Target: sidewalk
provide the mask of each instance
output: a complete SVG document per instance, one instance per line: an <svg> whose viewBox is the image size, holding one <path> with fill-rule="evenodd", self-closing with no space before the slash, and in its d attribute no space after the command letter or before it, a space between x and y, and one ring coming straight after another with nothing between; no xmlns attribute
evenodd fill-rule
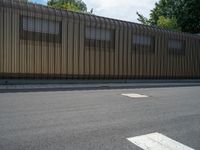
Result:
<svg viewBox="0 0 200 150"><path fill-rule="evenodd" d="M116 82L118 83L94 83L96 82L89 83L91 82L85 83L80 83L82 84L76 83L54 84L33 84L13 85L0 85L0 91L1 93L10 92L21 92L48 91L56 91L75 90L83 90L110 89L117 89L136 88L147 88L166 87L171 87L190 86L200 86L200 80L155 80L156 81L150 80L135 80L135 83L134 81L126 83L124 82L120 83Z"/></svg>

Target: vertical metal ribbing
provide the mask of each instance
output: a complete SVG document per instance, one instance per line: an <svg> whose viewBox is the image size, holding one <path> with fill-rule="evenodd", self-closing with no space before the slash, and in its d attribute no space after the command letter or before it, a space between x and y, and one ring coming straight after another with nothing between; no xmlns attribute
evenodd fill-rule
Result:
<svg viewBox="0 0 200 150"><path fill-rule="evenodd" d="M173 66L174 62L171 61L173 61L172 57L173 59L173 54L169 48L169 45L167 48L168 53L166 54L169 55L169 61L168 61L170 69L170 74L169 72L170 76L169 74L169 79L173 78ZM168 32L168 36L169 34L168 38L169 36L168 40L171 40L172 36L171 38L171 34L172 33Z"/></svg>
<svg viewBox="0 0 200 150"><path fill-rule="evenodd" d="M25 49L25 71L26 75L25 73L25 78L29 79L31 77L30 73L31 65L30 54L31 56L30 52L31 54L31 44L29 40L26 40L25 46L23 46ZM29 7L27 2L26 5L26 15L24 16L28 17L32 17L31 13L33 12L31 10L29 13L28 9L29 11ZM27 38L30 39L31 39L31 37L32 35L27 32L26 35ZM20 17L22 17L21 21L24 22L22 21L23 19L23 15ZM20 28L23 28L23 24L22 27ZM27 24L28 26L28 23Z"/></svg>
<svg viewBox="0 0 200 150"><path fill-rule="evenodd" d="M183 74L184 76L184 64L185 52L187 49L187 37L186 39L185 35L182 34L182 38L184 41L185 48L183 54L181 55L181 59L180 62L181 64L180 68L181 66L180 73L180 77L183 78L184 78Z"/></svg>
<svg viewBox="0 0 200 150"><path fill-rule="evenodd" d="M3 6L2 2L3 4L2 0L0 0L0 78L4 77L3 76L3 68L2 70L3 61L2 63L3 57L2 52L3 48L4 47L2 47L4 42L3 41L4 37L3 36L3 27L2 23L4 22L3 18L2 14L3 16L3 7L1 6Z"/></svg>
<svg viewBox="0 0 200 150"><path fill-rule="evenodd" d="M176 73L174 79L175 77L175 79L179 77L179 75L180 65L179 67L180 63L179 62L181 53L179 52L177 53L176 51L175 56L175 60L176 64L175 69ZM181 41L181 36L178 32L177 35L178 41Z"/></svg>
<svg viewBox="0 0 200 150"><path fill-rule="evenodd" d="M195 53L194 55L196 41L195 40L191 42L193 42L193 44L191 46L190 51L192 60L191 58L191 67L190 65L191 69L191 75L190 77L192 80L195 74L195 62L194 64L195 60L194 62L195 58Z"/></svg>
<svg viewBox="0 0 200 150"><path fill-rule="evenodd" d="M114 24L114 20L110 20L110 29L111 35L110 50L111 51L110 58L110 78L113 79L115 78L114 72L116 71L114 71L115 67L114 63L115 61L115 40L116 32Z"/></svg>
<svg viewBox="0 0 200 150"><path fill-rule="evenodd" d="M114 39L113 43L114 41L114 46L113 59L113 79L116 79L117 75L116 68L116 57L117 51L116 42L117 44L116 40L117 36L116 37L117 33L116 28L117 30L116 25L116 20L113 20L114 34L114 36L113 41Z"/></svg>
<svg viewBox="0 0 200 150"><path fill-rule="evenodd" d="M194 46L194 53L193 51L194 56L193 54L194 60L194 73L195 75L193 77L194 80L196 78L198 73L197 60L197 55L198 57L197 50L197 40L193 40L195 41Z"/></svg>
<svg viewBox="0 0 200 150"><path fill-rule="evenodd" d="M179 76L179 72L180 66L178 65L180 65L179 61L180 59L180 55L181 55L178 51L178 54L176 51L175 56L175 60L176 64L175 69L174 69L176 73L174 78L178 78ZM181 41L181 35L178 33L177 35L178 41Z"/></svg>
<svg viewBox="0 0 200 150"><path fill-rule="evenodd" d="M72 74L71 78L74 79L74 38L75 40L74 35L75 26L73 25L75 25L75 21L74 12L70 12L72 13L72 19L73 23L72 28L73 28L72 33L72 49L71 47L72 55L72 62L71 66L72 68Z"/></svg>
<svg viewBox="0 0 200 150"><path fill-rule="evenodd" d="M106 79L106 62L107 64L106 55L106 43L104 42L102 42L103 47L102 52L102 59L103 57L102 66L103 66L102 69L103 69L102 74L103 72L102 78L105 79ZM101 18L104 20L103 25L103 29L102 27L103 31L107 26L107 23L105 18ZM106 36L106 34L104 34L104 39Z"/></svg>
<svg viewBox="0 0 200 150"><path fill-rule="evenodd" d="M5 15L4 17L5 13L5 9L4 4L3 2L3 9L2 7L3 11L2 13L3 17L3 24L2 22L3 26L3 44L2 49L3 47L2 52L2 68L3 74L3 78L5 78L5 74L4 63L5 63L4 56L5 42L5 24L4 26L5 19Z"/></svg>
<svg viewBox="0 0 200 150"><path fill-rule="evenodd" d="M196 39L197 41L196 40L196 45L197 59L197 68L195 68L199 71L198 72L197 78L200 78L200 68L199 70L200 66L200 38Z"/></svg>
<svg viewBox="0 0 200 150"><path fill-rule="evenodd" d="M40 41L40 49L39 47L40 54L39 52L40 56L40 70L39 75L40 77L38 78L43 79L43 69L42 71L43 67L43 39L44 41L43 37L44 38L42 34L44 33L42 33L43 31L42 30L44 25L43 24L42 20L41 22L41 26L40 24L41 28ZM40 12L42 15L41 14L41 19L44 19L44 13L42 8L40 5Z"/></svg>
<svg viewBox="0 0 200 150"><path fill-rule="evenodd" d="M130 44L131 58L131 79L134 79L135 77L135 55L133 45L133 33L135 33L135 25L131 24L130 39Z"/></svg>
<svg viewBox="0 0 200 150"><path fill-rule="evenodd" d="M120 21L122 25L122 50L121 48L122 54L122 79L126 78L125 77L124 72L125 72L125 68L124 70L125 67L124 58L124 32L125 28L124 25L125 27L124 22L122 22Z"/></svg>
<svg viewBox="0 0 200 150"><path fill-rule="evenodd" d="M117 21L113 20L112 25L114 29L114 40L113 38L114 42L113 40L114 44L113 42L114 49L113 56L113 79L116 79L117 72L116 71L116 62L115 64L116 60L116 55L117 51L116 46L116 40L117 36L115 35L117 34L116 31L117 33L116 28L116 22Z"/></svg>
<svg viewBox="0 0 200 150"><path fill-rule="evenodd" d="M129 23L129 30L130 30L128 34L129 34L128 38L129 36L128 45L129 49L128 47L129 55L130 55L129 58L130 58L129 63L130 64L129 67L129 79L133 79L133 73L132 75L133 70L133 66L132 59L133 61L132 57L133 59L132 52L132 34L133 28L131 23Z"/></svg>
<svg viewBox="0 0 200 150"><path fill-rule="evenodd" d="M26 79L28 79L28 70L29 68L28 63L29 65L28 61L29 61L28 57L29 45L29 41L27 40L22 44L24 44L23 47L24 58L22 59L24 59L23 63L25 64L23 64L25 76L23 77ZM24 3L24 4L26 8L25 7L26 15L24 16L29 17L29 14L28 9L29 11L28 3ZM26 38L30 39L29 38L30 34L29 36L28 32L26 32ZM27 23L28 21L27 26L29 24L29 20L27 18ZM23 24L22 27L23 29Z"/></svg>
<svg viewBox="0 0 200 150"><path fill-rule="evenodd" d="M118 33L117 40L118 38L117 47L117 58L118 62L117 71L117 79L121 78L120 77L120 23L121 22L117 21L117 27Z"/></svg>
<svg viewBox="0 0 200 150"><path fill-rule="evenodd" d="M150 41L150 45L148 46L149 48L148 47L147 51L142 50L142 78L145 79L147 78L147 72L148 66L147 64L149 59L150 65L151 63L150 68L154 69L155 68L154 63L152 64L153 60L152 62L152 54L153 44L155 44L154 41L153 43L151 38ZM148 27L144 27L144 31L146 32L143 32L143 35L149 37L153 38L152 37L151 29ZM156 55L154 54L153 54L154 56ZM143 40L145 40L144 38ZM153 65L153 67L151 66Z"/></svg>
<svg viewBox="0 0 200 150"><path fill-rule="evenodd" d="M128 43L129 45L128 38L128 33L129 27L127 22L125 22L125 26L126 30L125 29L124 43L124 50L125 58L124 56L125 60L125 67L124 65L125 71L125 78L127 81L128 77L128 69L129 71L128 64L129 64L128 57Z"/></svg>
<svg viewBox="0 0 200 150"><path fill-rule="evenodd" d="M146 69L145 67L146 72L145 79L148 79L147 72L149 71L147 71L149 66L148 65L148 57L150 57L150 64L151 64L150 66L152 70L152 75L153 79L157 79L158 71L158 67L157 60L158 58L156 54L157 53L156 50L156 43L155 39L156 40L154 35L155 33L154 34L154 29L149 27L148 26L148 30L147 28L149 34L148 35L150 38L150 50L149 54L147 53L145 58L146 60Z"/></svg>
<svg viewBox="0 0 200 150"><path fill-rule="evenodd" d="M99 45L99 49L98 47L99 50L98 55L99 53L98 60L98 79L101 79L101 64L102 66L101 62L101 58L102 52L101 53L102 49L102 43L100 40ZM102 24L103 24L101 18L98 19L99 23L99 29L102 31ZM102 36L102 32L101 33L100 31L100 38Z"/></svg>
<svg viewBox="0 0 200 150"><path fill-rule="evenodd" d="M167 51L168 52L167 48L166 50L166 46L168 41L166 35L163 30L159 31L161 32L162 38L162 42L160 44L160 48L162 51L162 56L160 61L161 61L163 65L161 67L163 75L164 76L162 77L167 79L168 77L167 70L169 70L168 61L168 57L169 59ZM164 59L164 63L163 61Z"/></svg>
<svg viewBox="0 0 200 150"><path fill-rule="evenodd" d="M81 30L80 26L81 22L80 14L78 14L78 33L77 37L78 35L77 40L78 38L77 45L78 43L77 50L78 52L77 53L78 57L77 55L77 79L81 78L80 77L80 53L81 55L80 50L80 44L81 38L80 40L81 36L80 37L81 33L80 35Z"/></svg>
<svg viewBox="0 0 200 150"><path fill-rule="evenodd" d="M92 76L92 79L95 79L96 77L96 56L97 52L96 51L98 50L97 45L98 47L98 42L96 37L97 37L96 31L95 33L95 39L94 46L92 52L93 58L92 56L93 60L92 58L93 66L93 70L92 68L93 72L91 76ZM95 16L91 19L95 20L93 22L93 26L96 28L100 28L96 25L98 25L97 18Z"/></svg>
<svg viewBox="0 0 200 150"><path fill-rule="evenodd" d="M91 28L92 26L93 19L95 23L94 28L115 30L115 46L113 50L111 43L107 44L102 42L95 41L96 45L92 47L91 42L86 51L84 46L83 59L85 65L80 65L81 49L80 41L82 37L80 36L81 26L81 15L76 13L72 12L72 18L67 15L67 24L69 23L68 18L72 19L71 25L66 31L71 30L66 42L67 58L71 57L69 66L67 63L67 71L63 71L64 47L66 47L57 43L58 37L43 36L43 34L28 34L28 32L23 32L26 34L27 40L22 38L16 39L18 33L23 26L23 21L20 17L19 23L20 21L19 31L15 31L18 25L15 22L15 9L19 16L31 17L34 21L34 30L36 30L37 19L43 19L59 21L61 16L62 20L64 18L61 10L55 11L58 9L47 8L48 12L46 10L43 6L34 5L21 2L17 3L13 3L13 1L1 1L2 25L3 26L1 38L2 43L1 48L1 70L4 76L8 73L11 78L14 73L19 73L15 78L23 78L28 79L31 77L38 78L47 78L51 76L55 79L55 78L59 77L60 79L64 72L66 77L70 72L72 76L79 75L76 77L80 78L80 66L84 66L83 75L87 74L89 78L98 77L111 78L118 77L126 79L135 75L140 78L156 77L156 79L161 77L180 78L186 77L191 78L199 77L200 73L198 68L200 64L199 59L199 42L195 36L155 29L148 27L144 27L141 25L130 24L131 28L127 22L110 20L105 18L101 18L88 15L89 24ZM128 31L132 31L132 26L136 26L136 35L148 35L153 36L155 33L157 38L161 37L161 39L156 39L155 54L152 54L144 51L143 47L140 45L134 48L132 46L132 39L134 35L132 33L130 39ZM185 50L185 54L180 54L174 51L170 53L168 47L168 40L175 39L181 41L185 41L186 45ZM89 72L86 72L86 52L87 50L89 62L88 65ZM75 31L77 28L73 26L76 20L78 22L78 31ZM129 57L129 47L131 43L131 52ZM84 25L88 24L87 23L86 19L84 19ZM42 29L44 26L43 22L40 25ZM99 24L99 20L103 20L104 21ZM69 67L73 71L69 72ZM68 14L67 10L64 14ZM82 16L86 18L86 14ZM53 37L53 41L49 39ZM49 10L54 11L54 14ZM72 37L72 40L67 40ZM136 49L133 52L132 49ZM14 64L16 61L17 65ZM20 8L15 7L20 6ZM48 31L50 30L48 26ZM70 47L68 44L69 41Z"/></svg>
<svg viewBox="0 0 200 150"><path fill-rule="evenodd" d="M138 67L139 69L138 64L138 58L136 50L136 46L134 42L133 43L134 37L136 40L136 36L138 33L138 24L135 24L135 30L132 34L132 41L134 56L134 60L135 70L134 68L135 79L139 78L138 77Z"/></svg>
<svg viewBox="0 0 200 150"><path fill-rule="evenodd" d="M84 39L84 46L83 50L84 48L83 58L83 62L84 66L83 64L84 69L83 67L83 74L85 80L86 74L86 58L85 60L86 56L85 54L86 52L86 47L85 49L86 45L86 25L87 27L86 20L87 18L86 17L88 16L84 15L83 17L83 21L84 29L83 27L84 33L84 37L83 35Z"/></svg>
<svg viewBox="0 0 200 150"><path fill-rule="evenodd" d="M168 44L170 37L170 36L169 32L165 31L164 30L165 37L166 43L165 41L166 45L165 50L166 51L165 55L167 56L167 64L168 68L167 66L168 70L167 68L165 71L167 75L167 78L170 79L171 77L171 68L172 70L171 65L171 55L169 53L169 49Z"/></svg>
<svg viewBox="0 0 200 150"><path fill-rule="evenodd" d="M62 41L63 35L62 37L63 27L63 22L62 24L63 20L63 16L62 11L61 9L58 10L59 14L59 55L60 53L59 58L59 65L60 63L59 67L60 65L59 69L60 67L59 72L59 79L61 79L63 78L62 74L63 72L63 56L62 58L63 54L63 45Z"/></svg>
<svg viewBox="0 0 200 150"><path fill-rule="evenodd" d="M94 43L90 41L92 40L89 40L89 64L88 68L89 66L89 71L88 78L91 78L91 49L93 48L91 48L93 44ZM92 28L92 23L91 16L89 16L89 22L90 32L90 36L91 38L92 31L91 26Z"/></svg>
<svg viewBox="0 0 200 150"><path fill-rule="evenodd" d="M167 64L168 60L168 56L166 56L167 52L166 48L165 48L167 44L167 39L166 35L163 30L158 31L160 32L162 39L162 41L158 43L160 43L159 49L163 50L162 51L162 56L160 60L160 62L162 62L161 68L162 74L163 76L161 77L167 79L168 77L167 78L168 63Z"/></svg>
<svg viewBox="0 0 200 150"><path fill-rule="evenodd" d="M142 76L141 71L141 53L142 49L140 44L136 44L139 45L136 47L138 47L136 51L137 51L138 63L138 78L141 78L141 74ZM142 26L138 26L138 35L139 35L143 34L141 33L143 30ZM141 43L140 40L141 42L141 37L139 40L139 43ZM138 37L137 36L137 38L138 38Z"/></svg>
<svg viewBox="0 0 200 150"><path fill-rule="evenodd" d="M159 49L159 42L163 42L162 41L161 33L157 30L156 31L154 27L153 31L154 33L154 39L155 45L154 49L155 47L155 59L154 63L157 67L156 71L158 74L157 76L156 74L156 79L160 79L162 76L161 66L162 64L160 61L160 60L162 56L162 49ZM157 35L159 36L156 36Z"/></svg>
<svg viewBox="0 0 200 150"><path fill-rule="evenodd" d="M86 55L87 57L86 52L87 51L86 44L86 33L87 19L87 15L83 15L82 17L83 23L83 78L86 79L87 69L87 62Z"/></svg>
<svg viewBox="0 0 200 150"><path fill-rule="evenodd" d="M104 44L104 79L107 79L108 73L107 75L107 71L110 71L108 70L107 69L107 65L109 69L109 60L107 58L108 46L106 42ZM104 29L107 29L108 27L107 19L105 18L104 17L105 24ZM105 39L106 37L107 32L105 35Z"/></svg>
<svg viewBox="0 0 200 150"><path fill-rule="evenodd" d="M161 57L161 51L163 50L158 50L158 37L156 35L160 36L160 34L157 30L156 31L154 27L151 32L152 32L153 36L154 40L153 38L154 42L154 48L153 46L154 50L154 55L153 53L154 58L153 56L154 62L154 66L156 66L155 71L155 79L159 79L160 78L162 74L161 73L161 67L160 69L161 63L160 65L159 61Z"/></svg>
<svg viewBox="0 0 200 150"><path fill-rule="evenodd" d="M10 58L11 56L10 60L11 58L10 63L11 67L10 70L11 68L10 73L11 75L14 71L12 70L14 70L13 65L14 60L13 59L14 52L13 43L14 32L13 31L13 13L14 15L13 10L13 0L11 3L11 13L10 11L11 15L11 51L10 55L11 53ZM11 77L12 79L12 74Z"/></svg>
<svg viewBox="0 0 200 150"><path fill-rule="evenodd" d="M65 27L66 29L66 33L64 34L67 34L65 42L66 44L66 50L65 48L66 52L66 60L67 58L66 63L66 79L69 79L69 15L67 11L65 12L65 16L67 20L66 24L67 22L67 26Z"/></svg>
<svg viewBox="0 0 200 150"><path fill-rule="evenodd" d="M50 37L49 33L47 37L46 36L47 40L47 59L46 57L47 61L46 59L47 66L46 64L47 70L47 74L45 75L45 79L49 78L50 72L51 71L50 66L50 43L49 45L50 41ZM50 17L50 12L48 7L47 10L48 16L47 18L49 21ZM50 28L48 23L48 33L50 32Z"/></svg>
<svg viewBox="0 0 200 150"><path fill-rule="evenodd" d="M183 78L186 79L187 77L187 53L189 46L189 41L188 37L184 38L186 39L186 44L187 42L185 52L182 62L183 64L183 73L182 71L183 75Z"/></svg>
<svg viewBox="0 0 200 150"><path fill-rule="evenodd" d="M109 79L112 75L111 75L111 41L112 39L110 39L110 41L108 46L108 59L110 59L108 60L108 65L109 67L108 67L108 76L107 79ZM112 30L111 30L111 20L108 20L108 24L106 29L109 29L110 33L112 33ZM111 38L111 37L110 37Z"/></svg>
<svg viewBox="0 0 200 150"><path fill-rule="evenodd" d="M188 73L188 62L189 58L188 60L188 55L190 44L190 39L186 38L187 40L186 39L187 45L187 49L185 50L184 63L184 78L187 79L189 74Z"/></svg>

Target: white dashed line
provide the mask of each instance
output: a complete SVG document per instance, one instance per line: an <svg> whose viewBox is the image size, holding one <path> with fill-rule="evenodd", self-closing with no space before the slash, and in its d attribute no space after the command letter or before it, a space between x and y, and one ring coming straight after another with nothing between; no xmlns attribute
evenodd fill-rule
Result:
<svg viewBox="0 0 200 150"><path fill-rule="evenodd" d="M159 133L152 133L150 134L139 136L128 138L126 139L129 140L131 142L144 150L195 150L191 148L182 144Z"/></svg>
<svg viewBox="0 0 200 150"><path fill-rule="evenodd" d="M132 98L144 98L149 97L147 95L143 95L134 93L131 93L127 94L123 94L121 95L125 96Z"/></svg>

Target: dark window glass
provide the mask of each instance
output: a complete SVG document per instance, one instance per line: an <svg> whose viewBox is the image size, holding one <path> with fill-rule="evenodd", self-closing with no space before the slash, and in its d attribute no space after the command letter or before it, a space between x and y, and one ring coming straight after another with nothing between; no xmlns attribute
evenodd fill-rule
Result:
<svg viewBox="0 0 200 150"><path fill-rule="evenodd" d="M85 30L85 46L88 47L95 47L106 48L104 47L114 49L114 30L106 29L91 27L86 27Z"/></svg>
<svg viewBox="0 0 200 150"><path fill-rule="evenodd" d="M169 53L174 54L184 54L185 52L185 42L181 40L172 40L172 39L168 41L168 45Z"/></svg>
<svg viewBox="0 0 200 150"><path fill-rule="evenodd" d="M132 50L148 52L155 52L155 38L152 36L147 35L143 35L133 34L132 37Z"/></svg>
<svg viewBox="0 0 200 150"><path fill-rule="evenodd" d="M38 18L29 17L21 16L20 21L20 38L26 40L44 41L49 42L61 42L61 21L56 21L44 19Z"/></svg>

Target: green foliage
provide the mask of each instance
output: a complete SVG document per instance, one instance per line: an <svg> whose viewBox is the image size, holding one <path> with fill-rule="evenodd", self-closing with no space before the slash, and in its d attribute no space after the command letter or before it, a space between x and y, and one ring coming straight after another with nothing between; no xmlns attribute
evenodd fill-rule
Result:
<svg viewBox="0 0 200 150"><path fill-rule="evenodd" d="M181 31L181 29L178 25L177 23L177 19L175 17L169 18L163 16L159 16L159 19L157 21L157 26L161 28L172 30L177 31Z"/></svg>
<svg viewBox="0 0 200 150"><path fill-rule="evenodd" d="M47 5L55 8L60 8L69 10L73 11L82 12L87 12L87 7L85 3L81 0L49 0L47 3Z"/></svg>
<svg viewBox="0 0 200 150"><path fill-rule="evenodd" d="M178 22L182 28L182 31L187 32L196 33L200 33L200 1L198 0L183 0L181 7L181 9L179 11L179 15L177 17Z"/></svg>
<svg viewBox="0 0 200 150"><path fill-rule="evenodd" d="M137 20L143 24L146 25L151 25L151 22L148 20L150 19L148 19L142 15L140 14L138 13L140 12L137 12L138 18Z"/></svg>
<svg viewBox="0 0 200 150"><path fill-rule="evenodd" d="M196 33L200 33L200 1L198 0L160 0L159 2L155 4L155 8L150 12L150 18L148 19L138 13L138 20L143 24L154 26L157 26L178 31L180 30L184 32Z"/></svg>

